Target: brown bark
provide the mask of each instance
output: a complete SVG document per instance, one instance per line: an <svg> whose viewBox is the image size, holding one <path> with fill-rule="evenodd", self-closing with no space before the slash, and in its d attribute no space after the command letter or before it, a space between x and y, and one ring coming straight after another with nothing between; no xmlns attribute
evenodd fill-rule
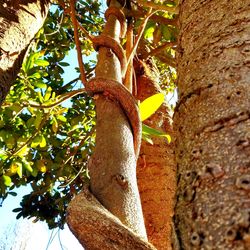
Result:
<svg viewBox="0 0 250 250"><path fill-rule="evenodd" d="M24 57L27 49L31 41L35 35L42 26L46 16L49 4L49 0L24 0L26 1L13 0L9 1L5 0L1 0L0 3L0 104L1 104L9 91L12 84L16 78L21 66Z"/></svg>
<svg viewBox="0 0 250 250"><path fill-rule="evenodd" d="M147 238L136 179L136 160L133 142L133 135L131 131L130 125L118 101L113 100L109 94L105 93L99 93L95 98L97 116L96 135L96 144L95 151L88 164L91 179L90 184L91 191L101 204L110 212L117 217L116 220L124 227L118 230L124 231L127 226L131 231L126 234L131 235L132 231L134 236L128 241L133 239L134 243L126 243L127 238L120 234L118 241L123 241L117 245L116 240L111 237L112 231L115 235L119 227L112 221L107 225L110 215L95 204L89 205L88 199L84 199L87 204L80 204L74 201L70 204L69 211L68 222L71 229L76 236L87 249L145 249L143 248L129 248L134 244L137 246L137 242ZM117 81L122 82L121 67L118 57L113 52L113 51L105 46L99 48L98 61L96 69L96 77L100 77ZM116 16L110 13L102 35L107 35L119 41L120 30L121 26ZM109 231L102 239L97 241L95 247L91 241L92 236L98 234L98 226L101 233L104 225ZM121 6L114 0L110 2L110 6ZM154 249L149 243L145 242L146 249ZM100 221L96 221L97 211L100 213ZM76 199L78 201L84 196L80 194ZM81 216L81 211L84 215L87 208L86 216ZM87 223L86 217L89 217L88 223ZM83 227L79 227L79 222Z"/></svg>
<svg viewBox="0 0 250 250"><path fill-rule="evenodd" d="M140 156L137 163L137 176L138 184L142 205L145 223L149 242L151 242L157 249L162 250L172 249L171 244L172 222L174 203L174 199L176 188L176 172L173 148L172 143L168 144L166 138L152 137L153 145L150 144L145 141L142 141ZM158 93L162 92L157 82L157 73L155 78L153 75L152 69L144 63L140 63L136 73L137 79L138 99L142 101L152 95ZM172 136L173 132L169 110L166 101L159 109L158 109L154 115L147 119L144 123L151 127L162 131Z"/></svg>
<svg viewBox="0 0 250 250"><path fill-rule="evenodd" d="M84 249L97 250L109 250L113 249L122 250L157 250L143 238L136 234L129 228L122 223L119 219L102 206L98 200L89 192L88 188L85 188L70 204L67 212L71 215L68 217L68 222L72 231L76 236L84 248Z"/></svg>
<svg viewBox="0 0 250 250"><path fill-rule="evenodd" d="M177 57L178 61L178 75L179 101L174 118L174 123L176 130L176 155L178 167L178 189L175 221L182 249L250 249L250 243L250 114L249 110L250 106L250 63L250 0L216 1L186 0L181 2L180 21L179 53Z"/></svg>

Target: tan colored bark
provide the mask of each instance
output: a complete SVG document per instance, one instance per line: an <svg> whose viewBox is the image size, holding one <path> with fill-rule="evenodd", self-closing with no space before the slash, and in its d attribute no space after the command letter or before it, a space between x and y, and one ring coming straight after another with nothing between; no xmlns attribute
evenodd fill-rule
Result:
<svg viewBox="0 0 250 250"><path fill-rule="evenodd" d="M48 0L29 0L24 1L12 0L8 1L1 0L0 3L0 104L1 104L9 91L12 84L16 78L21 66L24 56L29 45L31 41L35 35L42 26L46 17L48 8L49 2Z"/></svg>
<svg viewBox="0 0 250 250"><path fill-rule="evenodd" d="M73 225L73 228L71 227L72 232L77 235L79 241L85 249L96 250L111 250L115 249L120 250L156 250L153 246L138 235L134 233L131 229L126 226L115 216L106 209L103 206L89 191L86 187L70 204L68 211L69 214L74 215L68 217L68 221L69 225Z"/></svg>
<svg viewBox="0 0 250 250"><path fill-rule="evenodd" d="M176 130L176 153L178 168L178 190L175 222L182 249L250 249L250 118L250 64L250 0L214 1L186 0L181 2L180 21L181 28L179 40L178 67L178 73L179 103L175 112L174 123Z"/></svg>
<svg viewBox="0 0 250 250"><path fill-rule="evenodd" d="M142 205L145 223L149 242L151 242L157 249L162 250L172 249L171 245L172 223L172 219L174 211L174 200L176 188L176 168L172 143L168 144L166 138L152 137L154 145L152 145L143 140L142 142L140 156L137 163L137 176L138 184ZM153 73L147 64L141 62L137 68L136 74L137 78L138 99L142 101L152 95L162 92L157 81L157 73L153 78ZM144 123L154 128L162 131L173 136L172 121L169 113L169 109L165 101L164 104L158 109L156 113L146 120Z"/></svg>
<svg viewBox="0 0 250 250"><path fill-rule="evenodd" d="M133 231L135 236L134 243L126 243L127 238L120 234L118 241L123 240L119 248L117 248L115 240L111 238L112 232L116 235L117 225L111 221L106 227L109 215L94 205L83 204L73 201L70 205L68 220L69 226L78 239L89 249L130 249L131 244L137 244L137 238L147 239L136 178L136 159L134 149L132 132L127 118L118 102L114 100L106 93L95 95L96 110L97 114L96 137L96 144L95 151L89 162L88 166L90 174L90 187L91 191L100 203L110 212L120 220L124 225L120 230L126 235L130 235L132 232L124 233L124 228L128 227ZM96 77L100 77L122 82L121 69L120 63L116 55L108 48L104 47L100 47L98 57L98 61L96 69ZM111 37L119 41L120 29L120 24L115 15L110 14L104 29L103 34ZM104 225L109 232L104 235L100 245L93 246L93 242L88 239L98 233L98 227L102 233ZM96 215L96 210L105 215L98 217L101 221L97 221ZM110 6L121 6L114 0L110 2ZM80 215L79 208L83 211L84 216ZM86 217L90 217L86 225ZM77 196L76 201L82 199ZM89 202L86 198L84 202ZM79 222L83 227L79 227ZM137 249L145 249L143 248L134 248ZM150 246L146 242L144 244Z"/></svg>

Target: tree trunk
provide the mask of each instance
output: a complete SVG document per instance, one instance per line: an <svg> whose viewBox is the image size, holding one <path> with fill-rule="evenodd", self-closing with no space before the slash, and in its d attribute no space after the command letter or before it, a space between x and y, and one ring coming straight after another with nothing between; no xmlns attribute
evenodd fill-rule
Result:
<svg viewBox="0 0 250 250"><path fill-rule="evenodd" d="M250 0L226 0L216 1L186 0L181 2L179 47L178 60L178 78L179 102L176 108L174 119L174 126L176 130L176 155L178 167L178 190L175 222L182 249L250 249L250 159L250 95L250 63Z"/></svg>
<svg viewBox="0 0 250 250"><path fill-rule="evenodd" d="M173 144L168 144L166 138L161 137L153 137L153 146L145 141L142 141L140 156L137 163L137 179L142 205L145 223L148 239L157 249L162 250L172 249L171 245L172 221L174 205L174 199L176 188L176 171L173 148ZM157 73L146 64L141 62L136 68L137 84L137 98L141 101L157 93L162 92L157 82ZM169 114L169 109L165 101L164 104L158 109L154 115L147 119L144 123L151 127L162 131L172 136L173 132L171 118Z"/></svg>
<svg viewBox="0 0 250 250"><path fill-rule="evenodd" d="M26 1L14 0L8 1L1 0L0 3L0 106L3 101L8 93L10 88L17 76L20 70L21 65L27 49L31 41L35 35L42 26L46 17L49 5L49 0L24 0Z"/></svg>
<svg viewBox="0 0 250 250"><path fill-rule="evenodd" d="M68 210L68 216L67 221L72 231L83 245L88 249L155 249L150 244L145 241L147 239L136 178L136 157L133 142L133 136L129 122L118 100L114 100L114 96L104 92L95 95L96 110L97 114L96 137L96 144L95 151L89 162L88 166L90 174L90 188L97 200L86 190L76 197L71 203ZM101 77L103 82L106 80L113 80L122 83L121 65L118 58L109 47L111 45L107 44L99 47L98 61L96 69L96 78ZM121 27L120 22L114 14L110 14L102 34L119 41L120 29ZM115 0L111 0L110 7L121 7L119 3Z"/></svg>

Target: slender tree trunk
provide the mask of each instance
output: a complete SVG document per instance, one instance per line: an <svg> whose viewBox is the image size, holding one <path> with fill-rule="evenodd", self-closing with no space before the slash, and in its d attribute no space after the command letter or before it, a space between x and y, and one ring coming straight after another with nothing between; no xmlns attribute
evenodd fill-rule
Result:
<svg viewBox="0 0 250 250"><path fill-rule="evenodd" d="M96 196L107 209L115 215L126 225L140 235L146 237L146 235L137 185L136 178L136 160L134 151L133 138L132 132L126 116L118 103L108 96L100 96L96 99L97 125L96 147L90 166L89 164L91 179L91 189ZM103 47L99 51L98 63L96 69L96 76L118 81L122 84L121 66L117 57L108 49ZM103 34L108 35L119 41L120 29L120 24L115 16L110 15L104 30ZM122 7L116 1L111 1L110 6Z"/></svg>
<svg viewBox="0 0 250 250"><path fill-rule="evenodd" d="M179 101L174 118L174 123L176 130L176 153L178 168L178 190L175 222L182 249L250 249L250 118L250 52L250 0L226 0L216 1L186 0L181 2L180 19L181 30L179 39L178 70Z"/></svg>
<svg viewBox="0 0 250 250"><path fill-rule="evenodd" d="M140 156L137 163L137 177L146 228L149 241L159 250L165 250L172 249L171 244L172 222L174 203L174 199L176 188L176 171L173 148L173 144L168 144L166 138L153 137L153 146L145 141L142 141ZM157 81L157 73L146 64L141 62L136 68L137 84L138 93L137 94L138 99L142 101L147 98L157 93L162 92ZM146 120L145 123L149 126L162 131L168 134L173 135L172 123L168 107L166 101L158 110L156 113Z"/></svg>
<svg viewBox="0 0 250 250"><path fill-rule="evenodd" d="M31 41L35 35L42 26L46 17L48 9L49 4L49 0L24 0L26 1L12 0L9 1L5 0L0 0L0 104L1 104L9 91L12 84L16 78L18 73L19 73L22 62L27 49Z"/></svg>
<svg viewBox="0 0 250 250"><path fill-rule="evenodd" d="M97 199L97 201L86 189L71 202L68 211L68 223L72 231L83 245L87 249L153 249L155 248L145 241L147 239L137 184L136 177L136 159L133 142L133 136L129 122L118 100L114 100L113 96L104 92L94 96L95 100L97 116L96 135L96 144L95 151L88 164L90 175L90 185L91 191ZM98 61L96 69L96 77L102 77L103 81L108 80L113 80L122 83L121 65L117 57L107 45L99 47ZM120 23L114 14L110 14L102 34L119 41L120 31ZM122 6L115 0L111 0L110 7L116 7L120 8Z"/></svg>

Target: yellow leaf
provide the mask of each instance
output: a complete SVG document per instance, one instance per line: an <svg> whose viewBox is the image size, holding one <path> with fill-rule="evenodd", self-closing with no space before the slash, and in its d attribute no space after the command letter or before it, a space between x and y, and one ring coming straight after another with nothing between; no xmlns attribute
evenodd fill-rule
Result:
<svg viewBox="0 0 250 250"><path fill-rule="evenodd" d="M30 149L26 146L28 145L26 145L15 155L23 157L24 156L28 154L29 150Z"/></svg>
<svg viewBox="0 0 250 250"><path fill-rule="evenodd" d="M141 121L143 121L150 117L151 115L155 113L157 109L161 106L164 101L164 95L163 93L159 93L154 95L146 99L141 103L140 102L139 106Z"/></svg>

